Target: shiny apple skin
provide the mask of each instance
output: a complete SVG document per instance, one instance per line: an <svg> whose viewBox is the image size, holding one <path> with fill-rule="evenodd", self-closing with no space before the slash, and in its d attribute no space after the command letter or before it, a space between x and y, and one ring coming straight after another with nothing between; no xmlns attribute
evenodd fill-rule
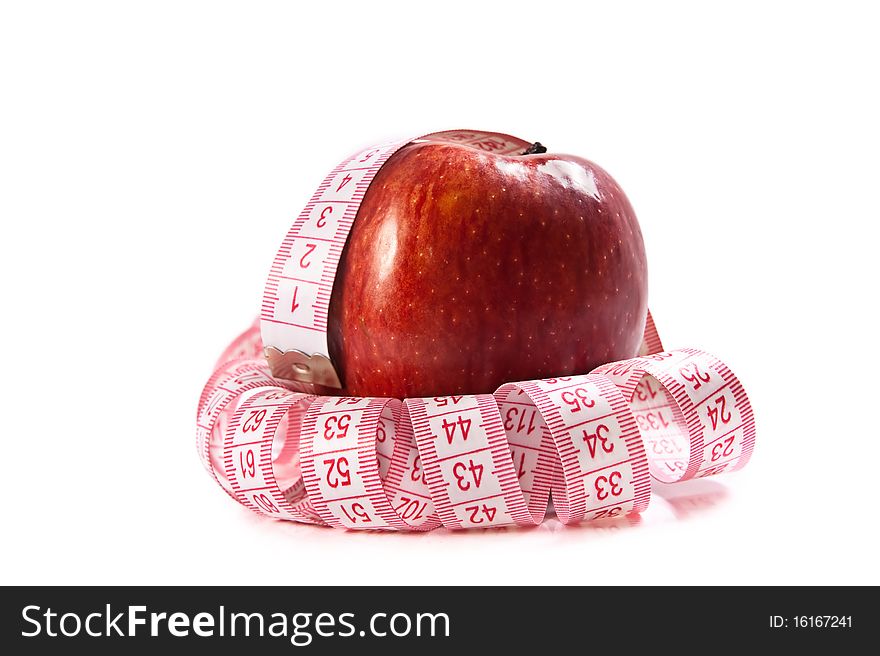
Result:
<svg viewBox="0 0 880 656"><path fill-rule="evenodd" d="M506 157L451 143L411 143L391 157L368 188L342 256L329 307L329 351L343 382L345 395L401 398L493 392L505 382L586 373L600 364L637 355L647 312L647 266L642 236L634 211L619 185L602 169L582 157L546 153Z"/></svg>

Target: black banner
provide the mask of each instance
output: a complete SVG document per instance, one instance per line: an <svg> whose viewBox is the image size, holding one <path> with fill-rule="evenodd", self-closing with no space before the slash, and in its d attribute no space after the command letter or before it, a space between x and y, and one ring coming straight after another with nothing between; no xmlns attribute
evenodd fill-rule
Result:
<svg viewBox="0 0 880 656"><path fill-rule="evenodd" d="M43 654L83 648L92 654L110 654L131 646L161 649L163 654L191 652L193 648L214 648L224 643L264 653L335 653L362 648L409 654L447 653L449 649L508 651L517 654L561 649L592 650L600 646L619 648L615 653L627 653L642 645L654 643L659 652L702 653L718 648L785 647L807 645L814 649L864 645L864 639L878 634L874 588L787 588L491 587L410 587L406 588L304 587L8 587L2 589L2 645Z"/></svg>

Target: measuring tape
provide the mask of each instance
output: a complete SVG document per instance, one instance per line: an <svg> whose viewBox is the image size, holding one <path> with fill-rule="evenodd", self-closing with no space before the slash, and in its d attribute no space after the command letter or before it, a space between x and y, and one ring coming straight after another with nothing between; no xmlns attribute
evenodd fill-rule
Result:
<svg viewBox="0 0 880 656"><path fill-rule="evenodd" d="M589 374L503 384L495 393L407 399L318 396L316 389L343 387L328 355L327 314L337 267L360 203L378 170L407 140L368 148L343 161L326 177L287 234L273 264L264 293L261 318L227 348L199 398L196 445L205 468L231 497L254 512L281 519L346 528L425 531L444 526L451 529L540 524L552 497L555 514L564 525L641 512L649 505L651 477L668 484L742 468L751 456L755 439L754 416L743 386L722 361L697 349L664 350L649 312L639 357L600 366ZM522 153L529 143L504 134L460 130L432 134L420 139L460 143L498 154Z"/></svg>

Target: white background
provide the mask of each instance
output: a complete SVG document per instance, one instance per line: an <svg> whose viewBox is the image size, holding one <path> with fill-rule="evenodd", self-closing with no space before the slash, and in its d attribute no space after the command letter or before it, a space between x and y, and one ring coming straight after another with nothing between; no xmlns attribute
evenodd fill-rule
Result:
<svg viewBox="0 0 880 656"><path fill-rule="evenodd" d="M385 3L43 2L4 4L0 14L0 268L2 283L2 418L0 583L170 583L880 583L877 519L878 447L877 267L880 172L877 21L865 3L732 3L726 11L705 4L506 2ZM649 257L652 308L667 346L699 346L723 357L745 383L756 412L759 436L752 464L743 472L661 490L637 527L565 528L553 521L535 530L421 535L358 534L263 520L231 502L203 472L194 449L194 405L216 355L256 314L265 274L283 233L326 171L356 148L384 138L458 127L505 131L592 159L610 171L626 190L640 217Z"/></svg>

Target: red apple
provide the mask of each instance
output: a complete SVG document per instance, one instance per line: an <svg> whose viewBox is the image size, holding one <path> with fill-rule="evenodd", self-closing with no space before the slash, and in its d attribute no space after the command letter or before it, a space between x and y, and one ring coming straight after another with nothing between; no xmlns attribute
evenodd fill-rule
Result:
<svg viewBox="0 0 880 656"><path fill-rule="evenodd" d="M547 153L499 155L464 145L427 140L404 146L386 162L368 189L343 252L329 307L329 352L349 396L413 397L466 393L490 393L505 382L589 372L598 365L638 354L647 312L647 270L642 235L632 207L620 187L603 169L580 157Z"/></svg>

